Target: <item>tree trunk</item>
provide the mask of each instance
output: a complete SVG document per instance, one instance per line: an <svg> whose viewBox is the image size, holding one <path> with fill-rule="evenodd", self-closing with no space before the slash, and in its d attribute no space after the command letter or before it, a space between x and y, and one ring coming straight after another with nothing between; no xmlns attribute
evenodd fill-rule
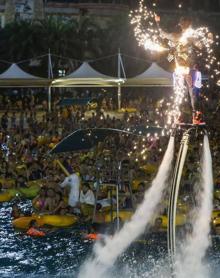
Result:
<svg viewBox="0 0 220 278"><path fill-rule="evenodd" d="M12 23L15 19L15 14L16 10L15 9L15 5L14 0L7 0L5 6L5 24L7 24Z"/></svg>
<svg viewBox="0 0 220 278"><path fill-rule="evenodd" d="M43 20L45 15L44 12L44 5L43 0L34 0L33 5L33 20L39 21L37 20Z"/></svg>

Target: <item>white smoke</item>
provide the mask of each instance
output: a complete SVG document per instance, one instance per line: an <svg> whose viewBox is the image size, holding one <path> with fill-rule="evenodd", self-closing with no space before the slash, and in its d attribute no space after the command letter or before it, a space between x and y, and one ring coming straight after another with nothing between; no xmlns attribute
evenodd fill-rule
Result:
<svg viewBox="0 0 220 278"><path fill-rule="evenodd" d="M79 274L79 278L93 278L108 277L106 272L112 267L116 260L128 247L133 241L143 233L147 224L149 224L154 215L156 209L161 200L164 189L172 167L172 163L174 155L174 137L171 137L165 154L162 162L158 171L157 175L153 181L150 189L146 191L143 203L139 206L130 221L126 223L120 231L112 237L107 238L104 246L99 245L101 244L96 244L94 248L95 257L90 259L83 265Z"/></svg>

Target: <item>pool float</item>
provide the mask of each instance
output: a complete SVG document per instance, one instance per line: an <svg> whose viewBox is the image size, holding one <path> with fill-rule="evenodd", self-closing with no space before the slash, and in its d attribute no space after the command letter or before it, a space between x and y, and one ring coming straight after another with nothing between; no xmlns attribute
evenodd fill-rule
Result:
<svg viewBox="0 0 220 278"><path fill-rule="evenodd" d="M13 189L9 189L4 192L0 194L0 202L7 202L13 199L17 194L23 196L21 197L29 198L33 198L37 195L40 190L40 186L36 184L27 188Z"/></svg>
<svg viewBox="0 0 220 278"><path fill-rule="evenodd" d="M49 138L46 136L44 136L40 135L39 137L38 135L37 141L38 145L43 146L41 145L45 145L49 142Z"/></svg>
<svg viewBox="0 0 220 278"><path fill-rule="evenodd" d="M48 225L55 227L66 227L71 226L77 222L77 218L76 216L64 215L42 215L32 214L34 215L30 216L21 217L12 221L12 223L15 228L22 229L28 229L29 227L29 225L32 220L36 220L39 226Z"/></svg>
<svg viewBox="0 0 220 278"><path fill-rule="evenodd" d="M183 226L186 222L186 215L184 214L177 214L176 217L176 226ZM161 227L165 229L167 229L168 225L168 217L166 216L160 216L155 219L160 218L162 220L162 224Z"/></svg>
<svg viewBox="0 0 220 278"><path fill-rule="evenodd" d="M215 198L220 200L220 189L219 191L218 189L214 191L214 196Z"/></svg>
<svg viewBox="0 0 220 278"><path fill-rule="evenodd" d="M212 220L220 216L220 210L213 210L212 215Z"/></svg>
<svg viewBox="0 0 220 278"><path fill-rule="evenodd" d="M215 226L220 225L220 217L216 217L213 221L213 225Z"/></svg>
<svg viewBox="0 0 220 278"><path fill-rule="evenodd" d="M122 108L118 110L118 113L126 113L124 112L131 113L136 113L137 111L137 109L135 108Z"/></svg>
<svg viewBox="0 0 220 278"><path fill-rule="evenodd" d="M151 174L155 173L156 169L157 171L158 166L153 164L147 164L143 166L142 165L141 170L142 170L146 173Z"/></svg>
<svg viewBox="0 0 220 278"><path fill-rule="evenodd" d="M11 188L15 186L15 180L11 179L0 178L0 182L6 190L6 188Z"/></svg>
<svg viewBox="0 0 220 278"><path fill-rule="evenodd" d="M6 202L10 201L13 197L11 196L9 192L6 191L6 192L1 193L0 196L0 202Z"/></svg>
<svg viewBox="0 0 220 278"><path fill-rule="evenodd" d="M0 194L0 202L7 202L13 199L16 195L17 193L18 195L19 191L15 189L9 189L4 192Z"/></svg>
<svg viewBox="0 0 220 278"><path fill-rule="evenodd" d="M27 198L32 198L36 197L40 190L40 186L36 184L34 185L33 185L27 188L20 188L19 191L21 194L23 196Z"/></svg>
<svg viewBox="0 0 220 278"><path fill-rule="evenodd" d="M120 210L119 213L119 217L121 221L126 222L124 221L129 221L134 213L133 211L129 210ZM117 216L117 215L116 211L113 211L111 215L111 212L106 213L104 216L104 222L106 223L110 223L113 217L113 220L115 220Z"/></svg>

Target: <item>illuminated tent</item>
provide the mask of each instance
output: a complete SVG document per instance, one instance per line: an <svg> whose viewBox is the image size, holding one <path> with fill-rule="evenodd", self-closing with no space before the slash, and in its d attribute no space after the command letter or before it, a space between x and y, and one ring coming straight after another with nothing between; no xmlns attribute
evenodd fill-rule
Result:
<svg viewBox="0 0 220 278"><path fill-rule="evenodd" d="M50 80L31 75L32 74L27 73L21 69L18 65L14 63L7 70L1 74L0 75L0 87L45 87L49 86L51 82Z"/></svg>
<svg viewBox="0 0 220 278"><path fill-rule="evenodd" d="M169 87L173 86L172 75L173 74L167 71L166 71L158 65L156 63L152 63L152 65L145 71L141 74L135 77L127 79L125 83L121 86L128 87Z"/></svg>
<svg viewBox="0 0 220 278"><path fill-rule="evenodd" d="M79 68L70 74L66 76L53 81L53 83L52 83L54 87L117 87L119 82L123 82L123 79L120 79L113 77L108 76L101 73L97 71L90 66L88 62L84 62Z"/></svg>

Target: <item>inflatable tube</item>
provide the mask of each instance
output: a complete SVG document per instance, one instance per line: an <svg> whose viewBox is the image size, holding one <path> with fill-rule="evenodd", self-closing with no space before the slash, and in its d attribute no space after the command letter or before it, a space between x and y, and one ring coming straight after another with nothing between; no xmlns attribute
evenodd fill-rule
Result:
<svg viewBox="0 0 220 278"><path fill-rule="evenodd" d="M118 113L126 113L124 112L131 113L136 113L137 111L137 109L135 108L120 108L122 109L118 110Z"/></svg>
<svg viewBox="0 0 220 278"><path fill-rule="evenodd" d="M19 191L15 189L11 189L7 190L4 192L0 194L0 202L8 202L13 199L16 195L17 193L18 195Z"/></svg>
<svg viewBox="0 0 220 278"><path fill-rule="evenodd" d="M212 215L212 220L218 217L219 215L220 217L220 210L213 210Z"/></svg>
<svg viewBox="0 0 220 278"><path fill-rule="evenodd" d="M0 196L0 202L6 202L10 201L13 197L14 196L11 196L9 192L3 192L5 193L1 193Z"/></svg>
<svg viewBox="0 0 220 278"><path fill-rule="evenodd" d="M18 194L22 196L23 197L32 199L32 198L36 197L40 190L40 186L35 184L27 188L13 189L9 189L4 192L0 194L0 202L7 202L11 200Z"/></svg>
<svg viewBox="0 0 220 278"><path fill-rule="evenodd" d="M213 225L215 226L220 225L220 217L216 217L213 221Z"/></svg>
<svg viewBox="0 0 220 278"><path fill-rule="evenodd" d="M183 226L186 222L186 215L184 214L177 214L176 217L176 226ZM165 229L167 229L168 225L168 217L166 216L160 216L155 219L159 218L162 219L162 223L161 227Z"/></svg>
<svg viewBox="0 0 220 278"><path fill-rule="evenodd" d="M28 188L20 188L19 192L23 195L22 196L26 197L27 198L32 198L36 197L40 190L40 189L39 185L33 185Z"/></svg>
<svg viewBox="0 0 220 278"><path fill-rule="evenodd" d="M214 195L215 198L220 200L220 190L215 190Z"/></svg>
<svg viewBox="0 0 220 278"><path fill-rule="evenodd" d="M4 188L11 188L15 186L15 180L11 179L0 178L0 182L3 186L4 184Z"/></svg>
<svg viewBox="0 0 220 278"><path fill-rule="evenodd" d="M129 221L131 218L133 214L133 211L126 210L122 210L119 212L119 216L121 220L121 221L126 222L124 221ZM111 213L112 212L109 212L105 214L104 219L105 223L110 223L112 218ZM113 220L116 219L117 215L116 211L113 211Z"/></svg>
<svg viewBox="0 0 220 278"><path fill-rule="evenodd" d="M76 216L64 215L33 215L35 214L31 215L33 216L21 217L12 221L12 223L15 228L22 229L28 229L29 227L29 225L32 220L36 220L39 226L48 225L55 227L66 227L71 226L77 222L77 218Z"/></svg>

